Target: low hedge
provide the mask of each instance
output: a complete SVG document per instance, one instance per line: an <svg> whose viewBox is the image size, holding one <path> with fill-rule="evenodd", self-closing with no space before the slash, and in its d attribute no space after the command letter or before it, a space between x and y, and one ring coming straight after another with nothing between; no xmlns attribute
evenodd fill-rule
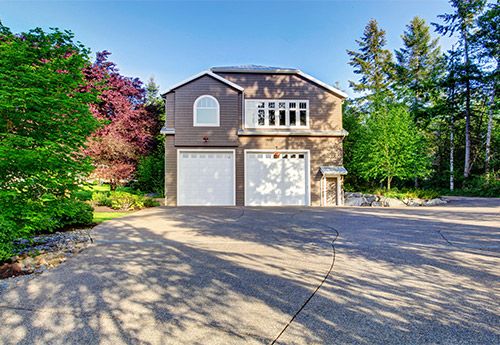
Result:
<svg viewBox="0 0 500 345"><path fill-rule="evenodd" d="M92 224L93 218L93 209L91 205L73 197L58 197L51 195L44 195L36 200L24 199L19 193L4 191L0 193L0 262L4 261L15 254L15 249L12 241L19 239L28 239L37 234L55 231L70 226L86 226Z"/></svg>

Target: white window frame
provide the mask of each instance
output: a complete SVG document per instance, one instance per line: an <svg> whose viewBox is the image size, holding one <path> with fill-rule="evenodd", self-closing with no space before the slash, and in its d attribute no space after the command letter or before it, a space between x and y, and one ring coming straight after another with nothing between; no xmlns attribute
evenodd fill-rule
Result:
<svg viewBox="0 0 500 345"><path fill-rule="evenodd" d="M208 95L202 95L197 98L196 99L193 105L193 126L196 127L220 127L220 105L218 101L214 96ZM212 123L204 123L198 122L197 115L197 109L198 109L197 105L200 100L205 97L206 97L210 98L215 101L217 105L216 110L217 108L217 122L216 124ZM207 109L214 109L211 107L209 108L204 108Z"/></svg>
<svg viewBox="0 0 500 345"><path fill-rule="evenodd" d="M277 129L281 128L292 129L298 128L299 129L305 129L309 128L309 117L310 113L309 108L309 100L299 99L245 99L245 116L255 116L252 127L247 125L246 128L254 128ZM285 110L285 125L283 126L279 125L279 113L280 109L277 104L285 102L285 108L280 110ZM255 104L262 102L264 103L264 108L255 107L255 114L246 111L249 107L247 106L248 102L255 102ZM265 114L264 125L258 125L258 110L264 110ZM290 125L290 110L296 110L296 125ZM306 110L306 125L300 125L300 110ZM270 126L269 122L269 110L275 110L275 124ZM306 103L306 109L299 109L299 103ZM269 108L269 103L275 103L275 108ZM290 108L290 103L296 103L296 108ZM248 124L245 120L243 123Z"/></svg>

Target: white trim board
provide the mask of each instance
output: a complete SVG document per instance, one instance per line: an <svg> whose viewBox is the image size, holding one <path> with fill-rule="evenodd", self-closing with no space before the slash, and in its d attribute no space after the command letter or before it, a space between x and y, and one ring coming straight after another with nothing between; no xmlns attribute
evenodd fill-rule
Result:
<svg viewBox="0 0 500 345"><path fill-rule="evenodd" d="M201 72L186 79L174 85L169 89L163 93L161 94L164 95L188 83L205 75L207 75L226 84L231 87L239 91L243 92L244 88L214 73L209 70L206 70Z"/></svg>

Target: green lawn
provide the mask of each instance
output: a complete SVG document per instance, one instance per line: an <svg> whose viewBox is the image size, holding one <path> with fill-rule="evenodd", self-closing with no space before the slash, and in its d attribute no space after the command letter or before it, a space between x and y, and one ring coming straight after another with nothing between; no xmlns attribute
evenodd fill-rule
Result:
<svg viewBox="0 0 500 345"><path fill-rule="evenodd" d="M102 222L116 218L122 217L131 213L132 212L94 212L94 217L93 219L94 223L102 223Z"/></svg>
<svg viewBox="0 0 500 345"><path fill-rule="evenodd" d="M90 187L86 187L85 189L90 190L94 192L108 192L110 191L110 187L109 184L104 184L100 185L96 184L97 185L91 185Z"/></svg>

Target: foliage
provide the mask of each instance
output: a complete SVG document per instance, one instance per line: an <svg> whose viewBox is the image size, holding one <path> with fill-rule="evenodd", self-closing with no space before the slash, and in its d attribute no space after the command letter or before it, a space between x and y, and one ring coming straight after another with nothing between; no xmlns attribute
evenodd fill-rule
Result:
<svg viewBox="0 0 500 345"><path fill-rule="evenodd" d="M380 188L370 191L371 195L372 194L384 196L390 198L394 198L402 200L407 199L431 199L438 198L441 194L438 192L433 190L415 189L407 189L405 188L401 189L395 188L390 190Z"/></svg>
<svg viewBox="0 0 500 345"><path fill-rule="evenodd" d="M151 198L143 196L140 192L136 191L130 192L125 191L131 188L124 187L120 187L121 190L114 191L108 192L94 192L92 198L92 203L97 206L104 206L119 210L126 210L141 209L147 207L154 207L159 206L159 203L155 200Z"/></svg>
<svg viewBox="0 0 500 345"><path fill-rule="evenodd" d="M145 92L141 82L136 78L130 78L121 75L113 62L108 61L109 52L105 51L97 54L97 61L85 71L88 82L100 91L99 103L91 108L95 118L108 122L104 127L93 134L88 143L88 147L85 152L92 158L95 167L94 176L110 181L111 189L115 189L120 182L131 178L136 168L137 163L141 156L148 153L152 146L155 127L155 122L144 108Z"/></svg>
<svg viewBox="0 0 500 345"><path fill-rule="evenodd" d="M100 124L91 114L88 104L96 99L93 88L85 86L85 79L82 71L88 63L88 50L79 43L73 41L73 33L56 29L46 32L39 28L16 35L0 23L0 118L0 221L2 228L0 237L1 257L8 255L13 239L26 238L37 232L54 230L64 226L88 221L88 209L70 195L80 189L81 181L92 169L89 159L80 154L86 139Z"/></svg>
<svg viewBox="0 0 500 345"><path fill-rule="evenodd" d="M53 195L43 195L39 200L27 200L20 196L10 192L0 191L0 207L2 211L0 214L0 224L2 231L0 231L0 262L13 255L14 248L12 242L17 239L22 238L28 238L36 233L51 232L69 226L83 226L92 224L92 207L84 202L71 198L58 198Z"/></svg>
<svg viewBox="0 0 500 345"><path fill-rule="evenodd" d="M361 131L359 139L354 148L353 166L362 178L367 179L387 180L387 189L390 189L393 178L405 179L428 176L429 170L429 160L426 152L424 139L414 125L406 107L400 104L388 103L383 103L374 108Z"/></svg>
<svg viewBox="0 0 500 345"><path fill-rule="evenodd" d="M395 86L398 94L401 98L409 107L411 115L415 122L420 128L424 128L430 123L433 113L432 109L436 101L440 95L440 90L437 86L444 71L443 58L439 48L439 43L438 39L432 39L430 33L430 29L425 20L418 17L414 17L401 37L403 41L403 47L396 52L396 81Z"/></svg>
<svg viewBox="0 0 500 345"><path fill-rule="evenodd" d="M136 181L133 185L146 192L155 193L162 196L164 191L164 179L165 175L164 164L164 158L163 147L160 147L160 149L147 156L140 159L135 176Z"/></svg>
<svg viewBox="0 0 500 345"><path fill-rule="evenodd" d="M92 195L92 203L97 206L103 206L110 207L112 206L111 201L109 195L111 194L108 192L94 192Z"/></svg>
<svg viewBox="0 0 500 345"><path fill-rule="evenodd" d="M376 98L374 99L380 99L382 93L387 93L391 84L391 76L393 75L392 56L391 52L384 48L386 44L385 30L380 29L376 20L372 19L366 25L362 39L355 41L359 46L359 51L348 50L347 52L350 57L350 65L354 67L354 73L360 75L359 82L350 81L350 85L355 91L367 93L366 99Z"/></svg>
<svg viewBox="0 0 500 345"><path fill-rule="evenodd" d="M491 175L483 175L481 176L475 176L472 178L465 181L462 188L452 191L446 190L442 190L442 193L446 195L461 195L481 197L493 197L500 198L500 177Z"/></svg>
<svg viewBox="0 0 500 345"><path fill-rule="evenodd" d="M348 52L355 72L361 78L353 86L359 97L347 101L344 108L344 127L351 133L344 141L344 163L350 172L346 179L349 187L355 190L376 187L380 180L371 169L381 170L363 161L362 151L375 157L380 151L380 147L390 145L373 142L365 144L370 138L367 128L380 126L374 133L384 132L389 125L382 122L375 124L377 109L385 103L403 103L408 109L413 128L423 142L419 155L426 163L431 156L430 175L422 174L425 178L414 179L414 184L428 188L438 189L459 187L461 193L483 194L481 183L495 191L495 185L489 176L497 175L500 168L500 135L497 129L500 124L498 92L500 69L499 64L500 30L500 8L498 3L488 3L483 0L451 0L452 12L438 16L441 23L432 23L437 33L448 36L455 40L451 50L441 54L438 40L432 36L427 24L417 16L411 20L402 36L402 47L395 51L396 62L383 53L385 41L382 29L372 20L367 25L364 35L358 43L360 50ZM408 187L412 179L408 176L394 179L398 187ZM383 80L386 76L386 83L375 83L374 80ZM459 175L459 169L460 164L463 168L463 173Z"/></svg>

